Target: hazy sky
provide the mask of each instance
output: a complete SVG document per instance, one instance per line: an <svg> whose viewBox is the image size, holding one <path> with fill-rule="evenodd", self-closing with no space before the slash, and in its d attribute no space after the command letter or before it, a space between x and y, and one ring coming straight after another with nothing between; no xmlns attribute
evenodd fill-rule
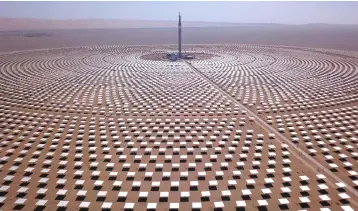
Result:
<svg viewBox="0 0 358 211"><path fill-rule="evenodd" d="M283 23L294 24L317 23L348 24L358 24L358 2L221 2L216 2L0 2L0 17L34 18L59 19L73 19L86 18L109 19L126 19L149 20L175 20L179 11L183 14L183 21L237 22L244 23Z"/></svg>

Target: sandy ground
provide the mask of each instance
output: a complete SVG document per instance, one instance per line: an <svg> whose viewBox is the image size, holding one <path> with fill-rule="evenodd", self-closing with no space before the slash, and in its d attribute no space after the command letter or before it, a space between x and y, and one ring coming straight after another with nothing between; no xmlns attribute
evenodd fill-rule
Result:
<svg viewBox="0 0 358 211"><path fill-rule="evenodd" d="M49 30L60 29L64 30L75 29L110 29L133 28L169 28L176 27L178 23L177 21L162 21L154 20L150 21L146 20L134 20L112 19L78 19L58 20L42 19L20 18L0 18L0 30L3 31L28 30ZM239 25L235 23L215 22L185 21L185 26L188 27L221 27L236 26ZM261 25L259 24L248 24L251 25Z"/></svg>
<svg viewBox="0 0 358 211"><path fill-rule="evenodd" d="M227 27L191 27L183 28L183 44L218 44L229 43L244 44L281 45L326 48L358 51L358 27L353 26L333 25L321 25L316 25L288 26L283 25L253 26ZM160 44L173 44L177 43L177 28L152 28L150 29L99 29L77 30L46 30L34 31L37 33L44 33L49 36L26 36L30 32L0 32L0 52L19 50L47 48L69 47L91 45L137 45Z"/></svg>

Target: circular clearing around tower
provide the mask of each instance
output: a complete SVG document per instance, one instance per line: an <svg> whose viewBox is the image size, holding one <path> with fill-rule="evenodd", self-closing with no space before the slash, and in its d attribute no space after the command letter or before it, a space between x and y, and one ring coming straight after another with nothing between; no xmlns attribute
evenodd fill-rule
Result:
<svg viewBox="0 0 358 211"><path fill-rule="evenodd" d="M189 53L183 53L183 56L182 56L184 60L195 60L193 61L206 60L211 59L215 57L221 57L218 55L202 52L191 52ZM168 61L169 59L167 55L169 54L167 53L161 52L159 53L153 53L142 55L140 58L144 60L159 61Z"/></svg>

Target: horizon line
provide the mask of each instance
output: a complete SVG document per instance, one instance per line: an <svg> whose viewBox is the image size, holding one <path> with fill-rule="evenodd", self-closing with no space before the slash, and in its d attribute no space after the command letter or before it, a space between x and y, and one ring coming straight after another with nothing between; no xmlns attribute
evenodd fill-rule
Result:
<svg viewBox="0 0 358 211"><path fill-rule="evenodd" d="M66 19L58 18L47 18L25 17L10 17L0 16L0 19L7 19L28 20L35 20L56 21L72 21L91 20L95 20L120 21L118 20L125 21L144 21L171 22L177 22L177 20L165 20L143 19L132 19L110 18L70 18ZM182 22L197 23L210 23L221 24L219 23L228 24L251 24L255 25L255 24L276 25L287 25L291 26L310 25L314 24L327 25L358 25L358 22L357 24L347 23L328 23L314 22L306 23L294 24L290 23L264 22L242 22L220 21L204 21L190 20L182 21Z"/></svg>

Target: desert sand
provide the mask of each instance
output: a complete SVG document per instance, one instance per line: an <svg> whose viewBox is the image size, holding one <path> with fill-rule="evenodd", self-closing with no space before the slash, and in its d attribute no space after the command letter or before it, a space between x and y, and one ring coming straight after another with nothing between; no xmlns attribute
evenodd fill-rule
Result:
<svg viewBox="0 0 358 211"><path fill-rule="evenodd" d="M198 27L194 23L193 27L188 27L184 24L183 37L183 44L248 44L271 45L280 45L304 47L311 47L332 49L349 50L358 51L358 27L351 25L326 25L318 24L293 26L287 25L272 25L268 24L261 26L249 25L251 26L232 26L214 27L210 26L204 27ZM39 30L34 27L30 30L25 30L21 27L15 31L9 31L6 27L0 28L0 52L31 49L51 48L96 45L142 45L177 44L177 32L176 25L169 27L157 27L153 24L148 28L85 29Z"/></svg>

